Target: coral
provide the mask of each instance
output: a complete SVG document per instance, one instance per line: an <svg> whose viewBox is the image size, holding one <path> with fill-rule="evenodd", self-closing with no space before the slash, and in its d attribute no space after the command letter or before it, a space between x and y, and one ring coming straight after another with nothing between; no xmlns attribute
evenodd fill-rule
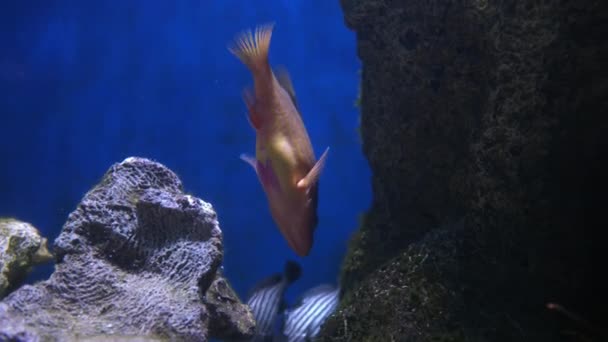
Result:
<svg viewBox="0 0 608 342"><path fill-rule="evenodd" d="M10 218L0 218L0 299L4 297L7 291L18 286L23 279L27 276L33 266L45 263L53 259L53 255L47 250L47 239L41 236L38 230L31 224Z"/></svg>
<svg viewBox="0 0 608 342"><path fill-rule="evenodd" d="M212 205L182 192L182 184L175 174L159 163L139 158L128 158L123 162L113 165L98 185L86 194L75 211L71 213L55 243L57 258L56 270L48 280L19 288L0 302L0 340L77 340L103 338L130 339L156 339L190 341L205 341L215 333L250 338L255 324L246 306L240 303L234 292L216 290L226 281L216 274L222 260L222 234ZM231 316L231 321L212 322Z"/></svg>
<svg viewBox="0 0 608 342"><path fill-rule="evenodd" d="M608 48L601 33L607 28L608 3L595 1L493 2L474 0L460 2L438 1L341 0L346 24L357 33L358 53L363 65L361 96L361 131L364 151L372 172L373 204L353 236L342 268L341 282L344 293L340 307L322 330L325 340L466 341L557 340L562 330L581 330L571 322L564 322L547 311L544 304L555 299L568 305L597 325L605 315L605 283L593 268L603 254L598 230L592 221L605 221L602 205L608 186L605 175L607 141L601 134L608 127L606 93L608 89L608 75L601 62L608 59ZM428 265L415 268L412 262L422 245L429 254ZM437 231L444 231L450 243L435 240ZM429 305L410 299L411 293L417 298L428 298ZM390 288L390 283L406 287L399 289Z"/></svg>

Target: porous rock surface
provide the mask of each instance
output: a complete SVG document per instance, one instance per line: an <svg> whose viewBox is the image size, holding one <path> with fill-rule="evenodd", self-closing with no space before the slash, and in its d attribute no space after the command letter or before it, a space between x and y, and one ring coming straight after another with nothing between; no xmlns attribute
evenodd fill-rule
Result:
<svg viewBox="0 0 608 342"><path fill-rule="evenodd" d="M222 261L222 234L214 211L211 205L199 199L183 193L181 182L174 173L158 163L138 158L128 158L121 163L113 165L98 185L86 194L75 211L71 213L59 237L55 240L56 270L47 281L21 287L0 302L0 340L33 341L49 341L111 339L124 340L129 338L154 340L205 341L210 337L210 326L222 326L214 331L216 336L235 335L244 338L251 336L255 325L252 314L234 293L225 292L223 300L207 300L207 290L218 276L217 271ZM222 315L232 320L220 325L212 321L219 318L215 314L227 301L230 305L226 310L237 310L231 315Z"/></svg>
<svg viewBox="0 0 608 342"><path fill-rule="evenodd" d="M364 152L372 170L373 204L351 242L343 267L340 286L344 289L341 305L325 325L321 341L575 341L606 340L605 321L608 298L603 272L605 255L605 195L608 190L607 170L608 86L608 45L604 36L608 29L608 1L539 1L341 0L346 25L356 32L358 53L362 63L361 98L361 132ZM560 303L569 313L548 310L547 303Z"/></svg>
<svg viewBox="0 0 608 342"><path fill-rule="evenodd" d="M33 266L45 263L53 259L53 255L48 251L47 244L47 239L41 236L39 232L32 224L11 218L0 218L0 300L6 295L8 290L17 286L27 275Z"/></svg>

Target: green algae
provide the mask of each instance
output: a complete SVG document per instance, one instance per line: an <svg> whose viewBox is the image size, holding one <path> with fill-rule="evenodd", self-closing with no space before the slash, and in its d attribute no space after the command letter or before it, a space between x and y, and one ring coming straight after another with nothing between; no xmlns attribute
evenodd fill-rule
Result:
<svg viewBox="0 0 608 342"><path fill-rule="evenodd" d="M451 336L459 336L455 329L441 326L457 297L438 279L448 273L453 275L455 258L451 255L456 249L450 240L437 233L426 242L411 245L405 252L389 261L370 274L356 287L346 292L337 310L324 324L321 341L401 341L406 336L425 340L458 341ZM437 248L439 244L443 248Z"/></svg>
<svg viewBox="0 0 608 342"><path fill-rule="evenodd" d="M47 239L41 236L39 231L35 227L28 223L11 218L0 218L0 298L2 298L12 289L16 288L25 278L31 271L35 265L43 264L52 260L53 256L49 251L47 247Z"/></svg>

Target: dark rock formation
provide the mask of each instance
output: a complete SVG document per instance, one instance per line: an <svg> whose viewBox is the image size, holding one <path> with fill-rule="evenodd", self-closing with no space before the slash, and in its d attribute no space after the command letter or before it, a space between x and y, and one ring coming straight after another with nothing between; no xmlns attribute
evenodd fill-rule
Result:
<svg viewBox="0 0 608 342"><path fill-rule="evenodd" d="M255 322L255 318L249 306L242 304L234 291L224 277L218 274L207 291L205 298L205 302L209 310L210 316L209 328L211 336L227 341L242 341L245 337L249 337L254 334L255 326L252 322Z"/></svg>
<svg viewBox="0 0 608 342"><path fill-rule="evenodd" d="M39 231L29 223L10 218L0 218L0 300L4 297L10 289L14 288L19 285L31 270L33 266L51 261L54 258L47 248L47 239L41 236Z"/></svg>
<svg viewBox="0 0 608 342"><path fill-rule="evenodd" d="M71 213L60 235L55 241L56 269L49 280L18 289L0 302L0 340L14 339L18 341L106 339L113 335L118 339L139 338L187 341L206 341L210 335L249 337L253 334L255 324L251 313L230 289L219 292L217 284L209 291L211 284L227 283L217 272L222 260L222 234L213 208L202 200L183 193L181 183L175 174L160 164L143 159L129 158L123 162L112 166L97 186L87 193L75 211Z"/></svg>
<svg viewBox="0 0 608 342"><path fill-rule="evenodd" d="M361 130L364 150L373 174L373 204L353 239L344 264L341 282L344 293L342 305L324 327L325 341L427 341L431 340L518 341L553 341L560 337L581 340L605 334L594 329L607 318L605 283L593 266L600 259L602 238L593 220L604 221L600 207L606 192L606 140L601 134L608 126L608 71L603 65L608 58L605 34L608 30L608 1L441 1L341 0L347 25L357 32L358 54L362 61ZM545 304L554 301L591 322L548 310ZM419 263L420 254L430 256Z"/></svg>

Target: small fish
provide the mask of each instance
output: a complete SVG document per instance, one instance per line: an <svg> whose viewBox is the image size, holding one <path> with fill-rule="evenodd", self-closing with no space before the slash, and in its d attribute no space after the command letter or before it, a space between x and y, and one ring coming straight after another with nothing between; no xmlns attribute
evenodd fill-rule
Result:
<svg viewBox="0 0 608 342"><path fill-rule="evenodd" d="M308 341L315 337L319 334L321 326L327 317L332 314L338 305L339 299L340 288L324 284L315 287L305 292L301 297L300 301L292 309L286 310L285 317L285 322L282 331L288 342Z"/></svg>
<svg viewBox="0 0 608 342"><path fill-rule="evenodd" d="M248 31L239 35L228 49L244 63L253 75L254 83L253 93L249 88L244 90L243 97L249 112L248 118L256 133L256 157L242 154L241 159L251 165L255 170L268 199L271 215L290 247L300 256L307 256L312 248L314 231L317 225L318 181L327 157L329 146L316 162L312 145L298 109L293 85L285 68L278 68L275 73L271 68L268 59L268 52L273 28L273 24L267 24L256 27L255 33Z"/></svg>
<svg viewBox="0 0 608 342"><path fill-rule="evenodd" d="M299 264L293 261L287 261L285 265L283 273L279 273L266 278L258 283L252 290L247 303L251 308L256 320L256 335L252 341L263 341L272 340L274 333L273 329L276 321L278 312L283 310L285 305L284 298L284 293L287 287L301 276L301 268Z"/></svg>

